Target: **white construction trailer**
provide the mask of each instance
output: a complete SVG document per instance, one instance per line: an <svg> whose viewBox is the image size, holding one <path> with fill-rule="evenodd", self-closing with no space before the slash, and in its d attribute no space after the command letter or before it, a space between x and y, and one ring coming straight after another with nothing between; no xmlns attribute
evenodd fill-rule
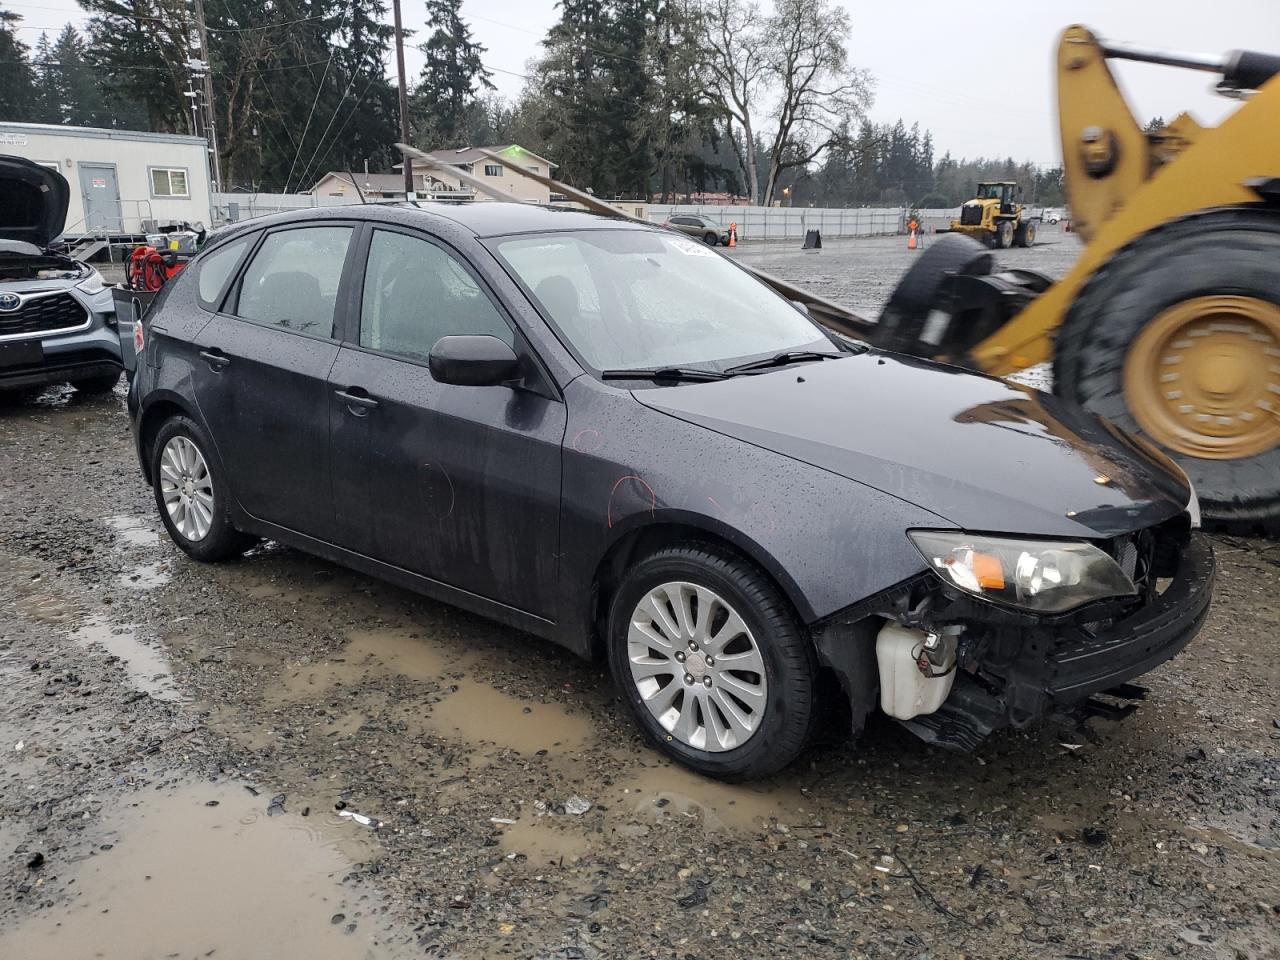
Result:
<svg viewBox="0 0 1280 960"><path fill-rule="evenodd" d="M185 222L211 225L211 182L207 141L201 137L121 130L39 124L0 122L0 154L24 157L58 171L70 184L70 200L64 236L68 241L91 238L126 240L139 238L159 227Z"/></svg>

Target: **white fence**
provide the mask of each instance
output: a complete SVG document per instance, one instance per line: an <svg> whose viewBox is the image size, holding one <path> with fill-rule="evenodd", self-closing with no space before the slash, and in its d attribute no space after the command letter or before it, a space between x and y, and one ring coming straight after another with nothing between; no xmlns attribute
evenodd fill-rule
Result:
<svg viewBox="0 0 1280 960"><path fill-rule="evenodd" d="M658 223L679 214L705 216L726 226L736 222L739 241L802 239L808 230L816 229L829 238L891 235L905 232L909 209L901 207L824 208L651 204L644 207L647 220ZM306 194L214 193L213 201L216 223L232 222L284 211L348 205L361 202L355 197L331 197ZM946 210L922 210L918 212L925 228L945 225L960 214L958 208ZM627 204L628 209L641 205Z"/></svg>
<svg viewBox="0 0 1280 960"><path fill-rule="evenodd" d="M331 197L306 194L234 193L222 193L216 192L211 195L215 222L219 224L238 221L280 212L354 204L360 202L358 198Z"/></svg>

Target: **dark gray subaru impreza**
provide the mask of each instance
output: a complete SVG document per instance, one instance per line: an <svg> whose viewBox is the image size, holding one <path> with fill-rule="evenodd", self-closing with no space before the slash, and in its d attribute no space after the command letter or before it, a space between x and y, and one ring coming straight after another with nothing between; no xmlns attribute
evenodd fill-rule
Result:
<svg viewBox="0 0 1280 960"><path fill-rule="evenodd" d="M350 207L263 218L226 232L163 290L147 316L129 403L141 463L170 536L194 559L215 562L268 537L557 641L583 656L605 656L637 721L660 748L697 771L723 778L759 777L788 765L811 738L825 697L845 700L854 735L877 707L929 741L957 749L1097 695L1133 692L1129 681L1178 653L1198 631L1209 609L1214 558L1200 534L1197 500L1183 472L1148 445L1042 392L853 344L827 332L747 271L695 240L638 224L580 213L495 203Z"/></svg>

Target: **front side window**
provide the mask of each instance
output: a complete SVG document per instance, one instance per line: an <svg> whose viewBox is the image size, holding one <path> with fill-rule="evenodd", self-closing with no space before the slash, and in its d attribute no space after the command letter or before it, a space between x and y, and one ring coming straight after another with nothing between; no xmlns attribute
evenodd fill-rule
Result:
<svg viewBox="0 0 1280 960"><path fill-rule="evenodd" d="M226 287L227 282L253 237L244 237L227 243L209 251L197 261L198 277L198 297L201 305L210 310L216 310Z"/></svg>
<svg viewBox="0 0 1280 960"><path fill-rule="evenodd" d="M371 241L363 288L360 330L360 345L424 363L437 340L448 335L493 335L513 345L512 330L472 276L457 259L434 244L406 234L376 230Z"/></svg>
<svg viewBox="0 0 1280 960"><path fill-rule="evenodd" d="M719 370L742 360L801 348L833 351L833 344L807 317L765 285L701 243L671 232L643 230L594 230L513 237L495 242L496 251L517 275L564 338L589 365L597 370L632 369L705 364Z"/></svg>
<svg viewBox="0 0 1280 960"><path fill-rule="evenodd" d="M503 167L498 164L486 164L484 167L484 176L489 177L497 178L503 176Z"/></svg>
<svg viewBox="0 0 1280 960"><path fill-rule="evenodd" d="M166 197L185 198L189 197L189 190L186 168L152 168L150 172L151 176L151 191L153 197Z"/></svg>
<svg viewBox="0 0 1280 960"><path fill-rule="evenodd" d="M236 314L244 319L324 338L332 337L338 290L352 232L350 226L326 226L284 230L268 235L245 270Z"/></svg>

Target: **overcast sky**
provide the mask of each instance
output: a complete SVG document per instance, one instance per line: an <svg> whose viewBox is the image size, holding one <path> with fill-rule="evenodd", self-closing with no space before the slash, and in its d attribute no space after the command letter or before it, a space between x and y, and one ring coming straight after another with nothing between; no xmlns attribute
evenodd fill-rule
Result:
<svg viewBox="0 0 1280 960"><path fill-rule="evenodd" d="M1244 46L1280 53L1280 0L980 0L974 4L953 0L842 0L854 23L849 49L852 62L872 71L877 80L876 100L869 114L877 121L917 121L934 135L939 154L949 149L956 156L1007 156L1048 164L1058 163L1053 58L1058 32L1069 23L1082 22L1104 38L1162 49L1220 54ZM541 38L558 17L554 0L464 0L463 13L487 51L484 58L499 92L512 98L520 92L527 61L539 54ZM1141 119L1160 114L1168 119L1187 108L1203 123L1215 123L1236 104L1212 94L1210 75L1137 64L1121 64L1117 69ZM42 26L54 33L68 18L80 23L85 16L73 0L0 0L0 4L25 16L21 38L33 45ZM422 0L402 0L406 27L420 31L412 43L424 40ZM421 68L421 54L411 49L406 54L411 82Z"/></svg>

